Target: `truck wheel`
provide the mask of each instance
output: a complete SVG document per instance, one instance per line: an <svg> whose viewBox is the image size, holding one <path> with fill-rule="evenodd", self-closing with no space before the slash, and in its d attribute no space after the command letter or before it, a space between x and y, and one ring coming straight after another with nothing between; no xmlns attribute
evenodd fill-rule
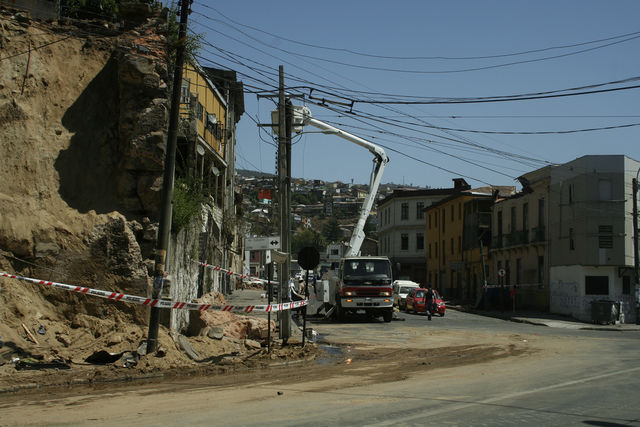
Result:
<svg viewBox="0 0 640 427"><path fill-rule="evenodd" d="M393 317L393 311L388 310L383 313L383 318L385 322L391 322L391 321Z"/></svg>

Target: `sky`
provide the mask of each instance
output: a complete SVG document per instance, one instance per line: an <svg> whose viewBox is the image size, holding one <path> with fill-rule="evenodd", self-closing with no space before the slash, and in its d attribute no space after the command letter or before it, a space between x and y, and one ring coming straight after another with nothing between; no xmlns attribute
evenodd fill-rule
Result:
<svg viewBox="0 0 640 427"><path fill-rule="evenodd" d="M460 0L334 1L256 1L220 2L193 0L188 30L203 37L198 59L202 66L235 70L245 89L245 112L237 126L237 168L276 173L276 142L271 131L256 125L269 123L278 98L259 96L277 94L279 65L284 67L285 85L294 105L307 105L314 117L383 147L390 159L381 182L436 188L452 187L454 178L462 177L473 187L492 185L517 185L516 177L548 165L564 163L587 154L623 154L640 161L640 87L640 1L544 0ZM292 140L292 176L300 178L360 183L369 182L373 157L367 150L336 136L321 134L309 125Z"/></svg>

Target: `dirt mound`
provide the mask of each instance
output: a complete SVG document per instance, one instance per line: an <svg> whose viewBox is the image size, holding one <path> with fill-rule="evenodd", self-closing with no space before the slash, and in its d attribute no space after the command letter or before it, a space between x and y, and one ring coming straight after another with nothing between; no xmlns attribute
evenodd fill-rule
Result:
<svg viewBox="0 0 640 427"><path fill-rule="evenodd" d="M122 310L123 303L67 292L7 278L0 279L0 391L19 389L35 384L39 386L70 384L76 382L110 381L117 378L136 377L169 373L184 374L193 370L240 369L265 364L274 360L305 358L314 352L312 345L304 351L294 346L283 348L275 345L271 354L267 354L262 335L266 336L266 320L224 312L203 312L202 316L209 329L202 335L187 337L160 327L157 352L147 355L145 341L148 330L144 309L139 306L129 307L129 312ZM220 304L225 302L220 294L204 296L203 302Z"/></svg>

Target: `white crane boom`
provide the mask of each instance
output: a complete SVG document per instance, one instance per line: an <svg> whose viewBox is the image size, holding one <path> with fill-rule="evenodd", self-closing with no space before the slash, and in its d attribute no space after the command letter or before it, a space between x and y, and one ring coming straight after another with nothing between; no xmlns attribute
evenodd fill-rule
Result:
<svg viewBox="0 0 640 427"><path fill-rule="evenodd" d="M319 129L326 134L333 134L368 149L374 156L374 163L369 185L369 191L363 203L359 218L352 234L351 239L345 254L345 257L358 255L363 241L365 237L364 228L366 220L369 215L375 199L381 180L384 169L389 160L384 150L377 145L321 121L313 118L310 111L307 107L294 107L293 111L294 119L294 126L300 126L311 125Z"/></svg>

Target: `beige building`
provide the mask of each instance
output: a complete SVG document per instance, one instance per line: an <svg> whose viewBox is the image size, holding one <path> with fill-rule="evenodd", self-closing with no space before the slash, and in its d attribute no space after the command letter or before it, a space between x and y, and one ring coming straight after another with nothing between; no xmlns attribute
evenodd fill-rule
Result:
<svg viewBox="0 0 640 427"><path fill-rule="evenodd" d="M427 282L426 260L425 209L446 197L470 188L463 178L453 179L454 183L454 188L410 190L396 190L378 202L377 214L378 218L378 240L379 248L378 253L382 256L387 256L392 262L394 270L394 278L412 280L422 284Z"/></svg>
<svg viewBox="0 0 640 427"><path fill-rule="evenodd" d="M492 219L492 236L490 253L491 265L489 280L490 284L516 288L516 306L520 308L528 308L546 311L549 309L549 240L548 236L549 210L549 187L551 166L524 175L519 178L522 185L522 191L501 200L497 200L493 208Z"/></svg>

